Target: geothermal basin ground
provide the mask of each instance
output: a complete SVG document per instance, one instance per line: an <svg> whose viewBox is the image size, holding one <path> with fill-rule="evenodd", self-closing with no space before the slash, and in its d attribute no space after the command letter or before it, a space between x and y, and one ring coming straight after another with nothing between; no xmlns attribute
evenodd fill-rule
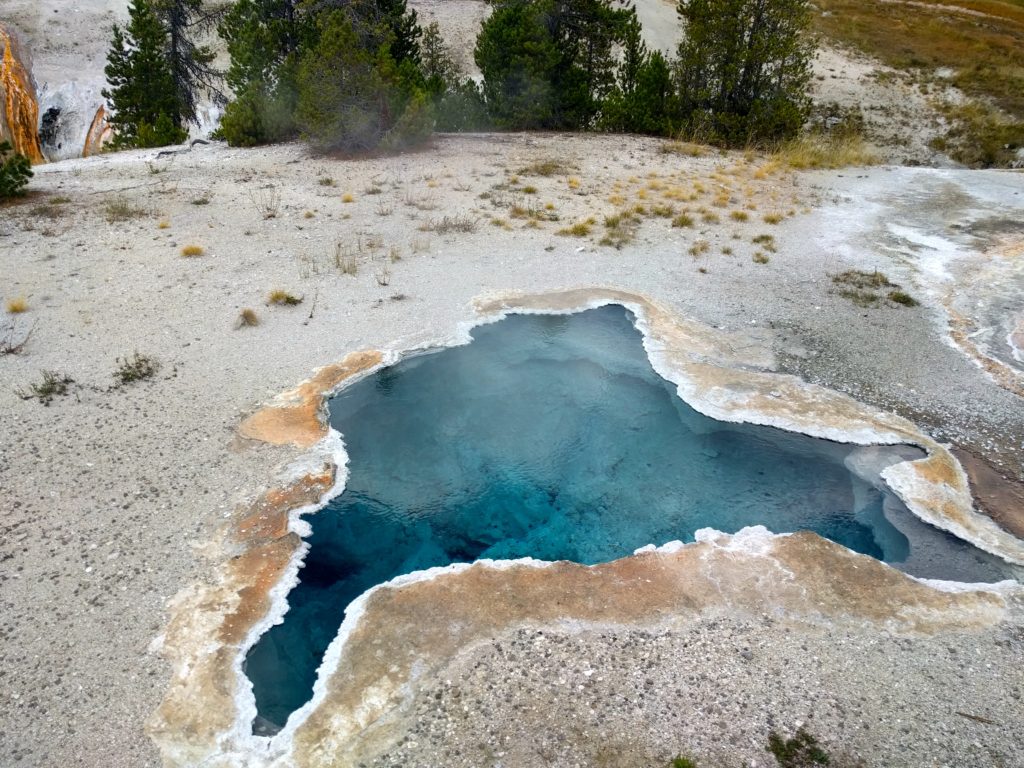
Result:
<svg viewBox="0 0 1024 768"><path fill-rule="evenodd" d="M2 750L9 765L157 766L162 758L144 729L166 694L173 670L164 656L169 599L198 583L210 583L233 552L222 531L267 490L284 484L306 452L293 446L270 447L239 435L238 426L276 395L357 349L406 350L448 343L475 319L473 298L512 291L536 293L602 285L650 296L680 315L731 335L736 347L786 372L909 419L937 440L983 460L992 484L974 489L981 505L995 498L1002 526L1021 534L1020 508L1012 500L1023 477L1024 413L1005 291L990 291L981 265L1012 275L1019 268L1024 181L1021 174L882 167L795 173L756 155L684 152L664 142L634 137L504 136L439 137L428 151L388 159L344 160L311 156L297 145L250 152L214 145L167 157L139 151L39 166L30 198L0 209L2 298L24 297L28 311L3 317L4 333L25 342L19 353L0 356L0 487L4 488ZM806 724L830 749L871 765L1022 765L1024 627L1019 596L1009 590L998 610L963 606L963 620L917 627L835 607L819 616L726 600L628 621L547 617L511 624L458 650L416 682L408 703L389 722L384 752L368 740L359 758L379 765L655 765L687 752L706 761L768 765L767 733ZM849 295L833 278L850 270L881 273L920 303L916 306ZM45 369L74 380L50 405L19 397ZM113 374L137 352L160 363L152 377L122 385ZM606 218L640 206L627 235L606 246ZM302 301L269 303L274 290Z"/></svg>

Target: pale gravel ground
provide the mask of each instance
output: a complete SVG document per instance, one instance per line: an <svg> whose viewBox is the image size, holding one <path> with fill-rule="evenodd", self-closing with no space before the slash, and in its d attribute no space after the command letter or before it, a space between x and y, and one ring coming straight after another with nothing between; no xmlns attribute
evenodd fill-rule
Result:
<svg viewBox="0 0 1024 768"><path fill-rule="evenodd" d="M665 766L678 754L688 755L702 766L775 766L766 749L770 732L791 735L801 724L821 741L838 768L866 765L890 768L1023 766L1019 736L1024 717L1024 636L1019 629L945 634L941 638L896 636L859 626L814 627L777 621L767 616L755 618L709 617L660 630L524 627L467 650L440 672L419 684L408 731L390 755L367 763L375 768L415 768L487 766L599 766L610 768Z"/></svg>
<svg viewBox="0 0 1024 768"><path fill-rule="evenodd" d="M911 183L926 184L932 171L889 169L752 180L752 165L735 184L736 199L760 205L750 222L709 224L681 231L659 218L646 219L635 242L620 251L555 234L555 229L582 216L615 210L605 200L617 179L633 202L651 172L667 183L717 183L710 175L741 163L741 156L692 158L658 152L659 141L631 137L511 136L440 138L433 150L397 158L349 162L311 157L298 145L249 152L210 147L148 166L152 153L132 153L42 167L32 185L38 197L0 211L0 294L28 297L34 331L22 355L0 357L0 487L3 501L0 592L0 764L16 766L154 766L158 758L140 728L163 694L169 670L148 648L165 620L164 601L185 585L212 572L199 549L239 503L256 495L294 453L238 446L232 434L242 415L351 350L366 347L400 348L445 339L470 318L469 299L485 291L604 284L648 294L703 322L756 333L778 351L788 368L882 406L943 427L943 434L1019 465L1024 434L1024 402L995 386L959 352L941 341L944 322L935 307L860 309L830 293L829 271L876 264L913 289L913 269L881 252L855 253L834 249L819 228L865 209L864 199L897 195ZM556 205L563 221L537 230L491 226L486 215L508 216L478 196L532 160L554 157L576 164L581 189L571 190L564 177L521 177ZM1021 644L996 645L997 631L947 640L988 666L994 700L1011 706ZM928 692L946 685L969 707L981 707L985 695L959 682L957 665L930 666L933 648L913 641L904 666ZM77 381L72 393L47 408L14 395L43 369L63 370ZM642 746L662 756L692 743L693 727L660 720L654 707L649 731L637 731ZM156 380L112 389L115 359L138 349L164 365ZM772 632L753 629L748 644L775 665L799 656ZM429 220L461 213L481 220L476 233L439 235L418 230ZM688 658L672 649L688 635L665 638L660 681L687 673ZM121 195L148 212L120 225L105 222L104 205ZM750 237L770 229L780 244L768 265L753 264ZM840 691L856 690L856 678L842 675L843 654L821 651L823 677L841 677ZM282 193L279 216L263 220L252 200L269 183ZM361 252L356 276L339 274L331 259L336 242ZM279 286L306 297L295 309L264 307L266 291ZM723 703L749 699L746 677L715 680ZM71 198L55 221L33 211L48 195ZM775 228L759 222L761 212L792 205L798 214ZM780 727L814 707L802 694L780 711ZM623 655L607 674L629 691L633 662ZM730 732L745 740L765 730L760 720L740 718ZM240 308L254 307L263 321L258 328L233 330ZM894 719L904 700L876 698L877 716ZM599 636L586 635L576 655L609 653ZM191 241L207 247L207 256L184 260L177 251ZM1002 729L986 737L1015 766ZM700 237L713 248L697 261L685 251ZM609 702L610 717L623 725L640 721ZM914 742L923 743L931 726L913 718ZM947 176L962 185L985 184L986 175ZM1008 709L997 721L1020 725L1020 710ZM490 659L493 670L512 669L519 661ZM850 640L868 647L874 638L864 632ZM887 656L865 649L866 665ZM334 178L333 188L318 184L320 174ZM958 735L976 726L956 720ZM390 285L377 284L387 266ZM402 260L387 260L393 245Z"/></svg>

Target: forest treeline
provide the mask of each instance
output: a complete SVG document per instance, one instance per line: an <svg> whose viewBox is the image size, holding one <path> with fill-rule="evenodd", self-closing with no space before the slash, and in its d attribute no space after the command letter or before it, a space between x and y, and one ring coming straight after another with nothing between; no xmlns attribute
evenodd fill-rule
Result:
<svg viewBox="0 0 1024 768"><path fill-rule="evenodd" d="M806 120L813 42L808 33L808 0L680 0L677 9L685 34L673 56L647 49L635 10L612 0L491 0L492 12L480 29L472 55L482 77L474 80L461 72L436 23L424 27L404 0L239 0L212 11L200 0L131 0L128 25L114 28L106 72L117 146L155 146L183 141L190 123L198 124L197 97L204 90L225 103L218 134L234 146L251 146L302 137L321 150L351 152L402 148L421 142L435 131L522 130L609 131L687 137L724 145L764 145L795 135ZM224 73L215 72L213 51L197 42L212 28L224 39L231 62Z"/></svg>

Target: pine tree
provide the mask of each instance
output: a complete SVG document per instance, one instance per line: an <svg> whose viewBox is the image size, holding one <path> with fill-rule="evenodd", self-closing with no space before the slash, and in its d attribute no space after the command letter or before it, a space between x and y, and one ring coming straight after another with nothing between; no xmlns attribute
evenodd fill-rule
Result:
<svg viewBox="0 0 1024 768"><path fill-rule="evenodd" d="M216 25L217 13L205 9L201 0L152 0L155 13L167 32L166 57L179 104L179 116L182 124L199 124L197 106L204 92L212 96L214 100L223 101L218 85L221 75L212 65L215 55L210 48L196 43L196 37Z"/></svg>
<svg viewBox="0 0 1024 768"><path fill-rule="evenodd" d="M483 92L491 115L500 126L518 129L584 129L592 127L603 101L613 88L616 63L614 48L622 39L624 26L632 11L615 8L612 0L499 0L478 35L474 56L483 76Z"/></svg>
<svg viewBox="0 0 1024 768"><path fill-rule="evenodd" d="M391 53L396 42L392 20L374 0L356 0L345 9L321 12L317 17L318 41L303 52L300 66L297 117L304 135L319 149L358 152L379 148L396 149L425 139L433 129L433 115L423 83L423 76L413 58L419 56L418 43L414 49L407 44L420 35L411 36L402 46L405 58L398 60ZM404 0L399 4L390 4L391 8L404 8Z"/></svg>
<svg viewBox="0 0 1024 768"><path fill-rule="evenodd" d="M235 98L228 104L221 122L221 132L230 145L249 146L283 140L294 136L297 131L294 117L298 90L297 81L299 54L302 47L311 43L313 30L309 14L300 12L298 0L237 0L226 13L218 28L219 33L226 42L231 61L225 79Z"/></svg>
<svg viewBox="0 0 1024 768"><path fill-rule="evenodd" d="M129 6L129 23L124 31L115 23L105 71L108 87L101 92L114 111L109 121L115 132L114 147L141 147L162 146L183 141L187 136L182 119L182 108L171 70L165 58L167 35L149 0L133 0Z"/></svg>
<svg viewBox="0 0 1024 768"><path fill-rule="evenodd" d="M765 143L795 134L806 119L810 103L807 91L810 80L810 66L814 45L808 34L809 16L808 0L680 0L678 11L684 23L685 37L679 47L680 97L690 131L710 140L732 144Z"/></svg>
<svg viewBox="0 0 1024 768"><path fill-rule="evenodd" d="M620 62L615 86L602 105L600 127L611 131L660 135L674 134L678 116L677 101L670 67L661 51L649 52L642 38L642 26L633 11L624 25Z"/></svg>

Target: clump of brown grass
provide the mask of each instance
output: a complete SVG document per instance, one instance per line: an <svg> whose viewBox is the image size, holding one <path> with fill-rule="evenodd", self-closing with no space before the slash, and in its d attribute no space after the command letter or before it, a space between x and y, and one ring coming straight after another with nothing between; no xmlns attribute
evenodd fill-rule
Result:
<svg viewBox="0 0 1024 768"><path fill-rule="evenodd" d="M780 213L766 213L763 217L763 221L768 224L772 225L776 225L780 223L785 217Z"/></svg>
<svg viewBox="0 0 1024 768"><path fill-rule="evenodd" d="M171 224L169 220L163 219L158 222L157 227L162 230L170 228Z"/></svg>
<svg viewBox="0 0 1024 768"><path fill-rule="evenodd" d="M354 202L356 197L351 193L347 192L342 195L341 199L342 203L348 204Z"/></svg>
<svg viewBox="0 0 1024 768"><path fill-rule="evenodd" d="M740 210L733 210L730 214L730 218L735 221L740 222L744 222L749 219L749 215L746 211Z"/></svg>
<svg viewBox="0 0 1024 768"><path fill-rule="evenodd" d="M254 327L259 325L260 321L256 311L250 308L243 308L239 314L236 324L236 329L247 327Z"/></svg>
<svg viewBox="0 0 1024 768"><path fill-rule="evenodd" d="M29 305L25 297L19 296L7 300L5 305L7 313L14 314L19 314L28 311Z"/></svg>
<svg viewBox="0 0 1024 768"><path fill-rule="evenodd" d="M707 148L701 145L695 143L682 141L669 141L662 144L659 148L659 152L663 154L677 154L689 157L701 157L706 154Z"/></svg>
<svg viewBox="0 0 1024 768"><path fill-rule="evenodd" d="M593 219L585 219L577 222L573 224L558 230L557 234L565 236L581 237L585 237L590 234L593 223Z"/></svg>
<svg viewBox="0 0 1024 768"><path fill-rule="evenodd" d="M710 249L710 243L704 239L699 239L693 243L689 249L689 254L695 258L707 253Z"/></svg>
<svg viewBox="0 0 1024 768"><path fill-rule="evenodd" d="M274 289L268 295L267 303L270 305L285 306L294 306L299 304L303 301L303 297L298 297L282 289Z"/></svg>
<svg viewBox="0 0 1024 768"><path fill-rule="evenodd" d="M802 135L784 143L777 149L772 158L774 163L794 169L837 169L852 166L872 165L878 162L878 155L859 134L850 134L835 136L814 133Z"/></svg>
<svg viewBox="0 0 1024 768"><path fill-rule="evenodd" d="M635 238L641 220L635 209L627 209L605 217L604 224L606 231L599 244L620 249Z"/></svg>
<svg viewBox="0 0 1024 768"><path fill-rule="evenodd" d="M774 252L777 250L774 236L770 234L761 234L752 238L752 242L757 245L760 245L765 251Z"/></svg>
<svg viewBox="0 0 1024 768"><path fill-rule="evenodd" d="M553 159L542 159L533 162L517 171L523 175L530 175L547 177L558 174L564 174L567 170L566 165L560 161Z"/></svg>
<svg viewBox="0 0 1024 768"><path fill-rule="evenodd" d="M427 232L434 232L439 234L460 233L471 233L476 231L479 221L477 218L468 213L459 213L451 216L446 215L438 219L432 219L421 226L419 230Z"/></svg>
<svg viewBox="0 0 1024 768"><path fill-rule="evenodd" d="M190 244L183 247L180 252L183 257L199 257L205 255L205 247L195 244Z"/></svg>

